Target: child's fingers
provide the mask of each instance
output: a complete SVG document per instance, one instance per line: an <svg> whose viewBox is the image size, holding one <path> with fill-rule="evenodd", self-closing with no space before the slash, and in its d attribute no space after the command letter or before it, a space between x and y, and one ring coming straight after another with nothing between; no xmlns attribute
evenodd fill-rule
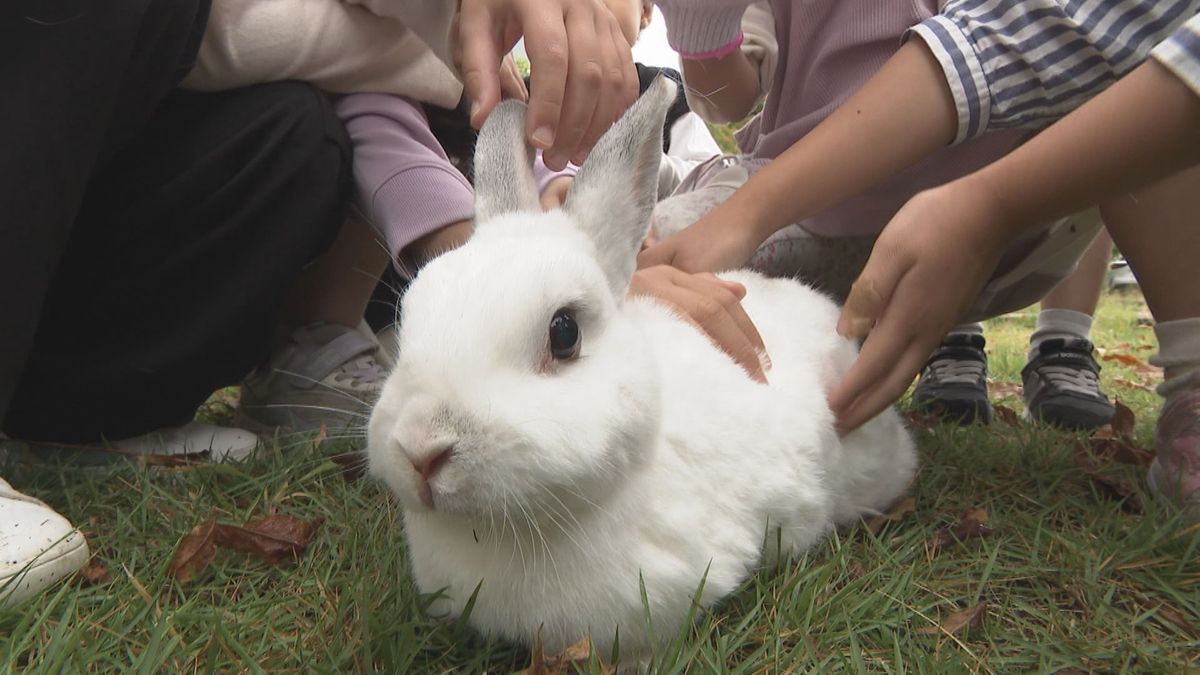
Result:
<svg viewBox="0 0 1200 675"><path fill-rule="evenodd" d="M644 269L660 265L673 265L675 250L670 241L666 240L654 244L642 250L637 257L637 265L639 269Z"/></svg>
<svg viewBox="0 0 1200 675"><path fill-rule="evenodd" d="M560 170L577 155L582 143L595 126L608 126L607 119L599 119L598 115L608 115L609 111L599 96L606 76L602 54L607 35L603 39L595 33L595 16L587 11L590 7L573 7L569 8L565 20L568 53L566 82L560 115L553 146L543 154L544 161L552 170ZM538 82L538 71L533 71L534 83Z"/></svg>
<svg viewBox="0 0 1200 675"><path fill-rule="evenodd" d="M458 35L462 50L462 70L464 86L472 105L470 123L478 129L500 99L499 60L501 51L494 29L495 18L487 5L471 3L463 7L459 20Z"/></svg>
<svg viewBox="0 0 1200 675"><path fill-rule="evenodd" d="M561 119L568 76L568 36L562 10L548 8L544 11L533 12L525 18L524 33L525 46L531 69L531 86L527 124L527 135L534 147L545 151L556 145L560 129L565 121L568 126L580 123L576 119ZM548 159L544 152L543 161Z"/></svg>
<svg viewBox="0 0 1200 675"><path fill-rule="evenodd" d="M721 280L705 275L690 274L672 270L674 283L690 290L695 294L690 314L712 339L756 380L766 383L763 363L770 363L762 337L739 301L745 294L745 289L741 286L742 294L738 295Z"/></svg>
<svg viewBox="0 0 1200 675"><path fill-rule="evenodd" d="M905 346L897 346L896 340L904 340L905 336L886 336L876 331L865 343L857 361L829 395L829 404L836 417L839 434L844 435L856 429L894 404L904 393L928 357L929 349L920 341L911 339Z"/></svg>
<svg viewBox="0 0 1200 675"><path fill-rule="evenodd" d="M501 92L503 96L525 102L528 98L528 91L511 53L504 57L501 63L499 78Z"/></svg>

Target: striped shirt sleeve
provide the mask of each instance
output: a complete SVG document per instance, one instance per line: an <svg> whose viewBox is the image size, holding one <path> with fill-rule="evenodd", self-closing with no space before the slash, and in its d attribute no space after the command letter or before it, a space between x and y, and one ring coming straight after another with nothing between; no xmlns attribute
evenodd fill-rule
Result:
<svg viewBox="0 0 1200 675"><path fill-rule="evenodd" d="M1152 51L1151 55L1200 96L1200 15L1193 18Z"/></svg>
<svg viewBox="0 0 1200 675"><path fill-rule="evenodd" d="M1200 11L1200 0L949 0L939 14L910 29L908 36L922 38L940 64L954 98L958 115L957 143L994 129L1018 127L1037 128L1047 126L1089 100L1139 65L1155 47Z"/></svg>

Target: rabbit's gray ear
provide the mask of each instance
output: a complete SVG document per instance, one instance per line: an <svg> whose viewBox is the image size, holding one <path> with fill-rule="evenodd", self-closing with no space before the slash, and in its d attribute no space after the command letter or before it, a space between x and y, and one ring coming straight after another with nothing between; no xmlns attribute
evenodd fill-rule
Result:
<svg viewBox="0 0 1200 675"><path fill-rule="evenodd" d="M500 215L516 212L539 212L540 206L533 171L533 148L526 144L524 136L526 104L513 100L507 100L500 103L488 117L481 129L476 146L474 163L475 183L475 221L478 225Z"/></svg>
<svg viewBox="0 0 1200 675"><path fill-rule="evenodd" d="M647 233L652 212L657 198L658 172L661 161L664 118L676 95L676 84L667 78L659 76L639 99L600 139L581 168L567 195L564 206L575 222L592 240L599 261L607 276L613 293L618 297L624 296L636 267L636 255Z"/></svg>

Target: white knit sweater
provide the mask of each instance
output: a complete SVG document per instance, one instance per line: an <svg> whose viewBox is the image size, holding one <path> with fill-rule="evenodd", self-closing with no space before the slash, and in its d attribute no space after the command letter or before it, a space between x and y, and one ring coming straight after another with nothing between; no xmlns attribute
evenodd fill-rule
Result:
<svg viewBox="0 0 1200 675"><path fill-rule="evenodd" d="M182 83L185 88L210 91L285 79L305 80L333 93L374 92L395 94L445 107L457 105L463 89L450 60L449 31L456 3L445 0L214 0L196 67Z"/></svg>

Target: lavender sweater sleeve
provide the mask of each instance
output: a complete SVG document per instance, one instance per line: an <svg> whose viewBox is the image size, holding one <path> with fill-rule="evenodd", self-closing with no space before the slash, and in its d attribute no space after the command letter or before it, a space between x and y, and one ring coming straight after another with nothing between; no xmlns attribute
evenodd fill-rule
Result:
<svg viewBox="0 0 1200 675"><path fill-rule="evenodd" d="M718 58L728 55L740 47L743 37L741 26L742 16L753 0L658 0L657 5L662 12L666 26L668 42L683 58L694 60Z"/></svg>
<svg viewBox="0 0 1200 675"><path fill-rule="evenodd" d="M359 201L368 219L381 234L401 273L414 269L404 252L407 247L421 237L447 225L473 217L473 191L466 179L453 167L443 149L430 130L427 119L420 107L401 97L381 94L352 94L337 100L335 107L349 134L354 147L353 167Z"/></svg>

